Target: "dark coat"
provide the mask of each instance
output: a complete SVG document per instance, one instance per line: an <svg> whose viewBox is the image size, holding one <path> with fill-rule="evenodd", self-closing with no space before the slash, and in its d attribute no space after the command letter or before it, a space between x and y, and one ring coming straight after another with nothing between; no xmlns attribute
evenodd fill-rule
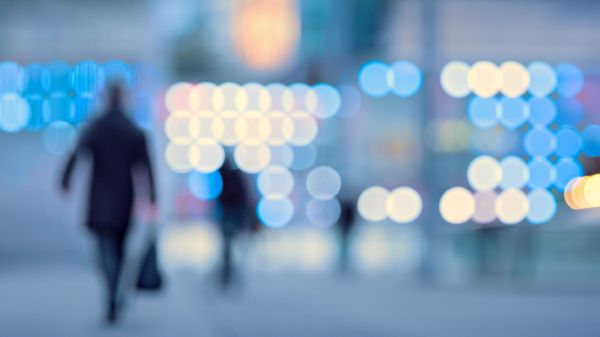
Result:
<svg viewBox="0 0 600 337"><path fill-rule="evenodd" d="M133 169L141 169L146 171L149 182L150 200L155 203L155 185L147 148L146 139L142 131L138 128L120 111L114 110L106 113L92 122L83 132L75 149L69 158L62 177L62 188L68 191L71 175L77 159L82 155L89 156L92 161L91 186L88 202L87 225L94 231L102 233L124 233L129 226L133 207L134 192L133 187Z"/></svg>

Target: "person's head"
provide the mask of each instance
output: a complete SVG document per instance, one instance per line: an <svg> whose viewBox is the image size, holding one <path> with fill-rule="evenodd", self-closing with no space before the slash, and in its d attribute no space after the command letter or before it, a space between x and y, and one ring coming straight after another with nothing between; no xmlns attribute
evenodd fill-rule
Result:
<svg viewBox="0 0 600 337"><path fill-rule="evenodd" d="M107 97L109 110L122 110L124 101L124 90L121 84L117 82L112 82L114 83L110 83L107 89Z"/></svg>

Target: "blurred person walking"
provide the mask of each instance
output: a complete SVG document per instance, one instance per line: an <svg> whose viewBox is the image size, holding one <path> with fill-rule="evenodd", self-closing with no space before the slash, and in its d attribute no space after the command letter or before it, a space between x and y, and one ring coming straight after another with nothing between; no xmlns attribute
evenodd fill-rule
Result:
<svg viewBox="0 0 600 337"><path fill-rule="evenodd" d="M347 199L341 200L341 210L340 217L338 221L338 226L340 238L339 265L339 271L343 274L350 272L350 239L355 227L355 208L353 200Z"/></svg>
<svg viewBox="0 0 600 337"><path fill-rule="evenodd" d="M151 204L151 213L155 213L156 196L153 172L150 162L145 134L126 116L124 105L124 91L118 84L111 84L107 90L107 105L103 114L89 123L79 139L75 149L68 160L62 176L61 186L64 193L68 193L73 170L78 159L83 156L92 161L91 184L89 193L86 225L95 238L99 255L100 267L106 286L106 322L112 324L117 321L120 311L120 302L119 285L123 267L126 239L131 222L134 199L134 174L144 174L147 179L149 196Z"/></svg>
<svg viewBox="0 0 600 337"><path fill-rule="evenodd" d="M235 270L234 271L232 252L233 242L236 236L243 230L249 227L255 222L251 205L251 199L247 189L245 180L241 171L231 165L230 161L226 159L219 171L222 177L223 185L222 191L218 198L219 203L218 208L218 220L220 232L222 239L222 258L219 276L219 282L222 288L228 288L231 284Z"/></svg>

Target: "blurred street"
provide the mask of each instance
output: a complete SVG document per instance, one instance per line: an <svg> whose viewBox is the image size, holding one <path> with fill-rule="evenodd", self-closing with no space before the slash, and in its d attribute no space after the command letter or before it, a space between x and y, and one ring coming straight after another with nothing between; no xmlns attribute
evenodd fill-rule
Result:
<svg viewBox="0 0 600 337"><path fill-rule="evenodd" d="M600 294L592 291L545 291L497 287L427 289L415 286L409 287L395 276L359 277L344 279L328 274L254 274L245 276L244 285L226 294L219 293L208 276L187 272L180 272L170 277L167 291L157 296L141 296L129 302L125 320L113 331L101 323L99 288L91 268L69 265L22 265L18 267L4 267L0 272L3 286L0 290L0 335L14 337L29 336L61 336L198 336L219 337L268 336L331 336L362 337L366 336L423 337L450 336L472 337L537 336L550 337L579 336L597 336L600 326L597 316L600 305Z"/></svg>

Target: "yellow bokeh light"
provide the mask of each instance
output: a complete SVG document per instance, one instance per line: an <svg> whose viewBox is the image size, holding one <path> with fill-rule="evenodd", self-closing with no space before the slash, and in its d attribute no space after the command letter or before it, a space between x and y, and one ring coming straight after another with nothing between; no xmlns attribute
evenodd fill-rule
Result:
<svg viewBox="0 0 600 337"><path fill-rule="evenodd" d="M305 112L297 111L290 114L293 122L293 135L290 141L293 145L301 146L306 145L310 143L316 138L318 131L318 125L314 118L309 114Z"/></svg>
<svg viewBox="0 0 600 337"><path fill-rule="evenodd" d="M292 91L287 87L282 84L278 83L268 84L267 89L271 99L271 105L270 109L278 111L289 111L292 109L294 102L294 97Z"/></svg>
<svg viewBox="0 0 600 337"><path fill-rule="evenodd" d="M271 132L271 124L269 118L259 111L249 111L244 113L236 120L235 129L235 134L240 140L240 142L250 145L257 145L266 142Z"/></svg>
<svg viewBox="0 0 600 337"><path fill-rule="evenodd" d="M389 194L388 190L382 187L374 186L363 191L359 197L357 204L357 209L360 215L366 220L375 222L383 220L387 217L387 213L386 206Z"/></svg>
<svg viewBox="0 0 600 337"><path fill-rule="evenodd" d="M211 83L204 82L196 85L190 90L189 95L189 104L190 108L194 111L205 110L214 110L215 108L213 105L213 96L216 90L217 90L217 86Z"/></svg>
<svg viewBox="0 0 600 337"><path fill-rule="evenodd" d="M400 223L409 223L413 221L421 214L422 208L422 201L420 196L414 189L407 187L401 187L392 191L389 195L386 202L386 212L389 218L395 222Z"/></svg>
<svg viewBox="0 0 600 337"><path fill-rule="evenodd" d="M529 211L529 200L526 194L520 190L512 188L510 188L501 192L496 199L495 209L497 218L504 224L516 224L524 220Z"/></svg>
<svg viewBox="0 0 600 337"><path fill-rule="evenodd" d="M577 177L573 179L569 181L569 182L566 186L564 192L564 197L565 201L570 208L573 209L581 209L581 207L575 202L574 195L574 191L579 182L582 178L581 177Z"/></svg>
<svg viewBox="0 0 600 337"><path fill-rule="evenodd" d="M271 105L271 97L269 91L263 86L259 84L255 83L247 83L241 88L246 92L247 100L247 105L246 109L251 110L267 111Z"/></svg>
<svg viewBox="0 0 600 337"><path fill-rule="evenodd" d="M476 206L474 198L470 191L462 187L453 187L445 192L440 199L439 208L440 213L444 220L452 224L461 224L469 220L474 214Z"/></svg>
<svg viewBox="0 0 600 337"><path fill-rule="evenodd" d="M169 111L186 110L190 110L189 101L190 93L194 87L192 84L185 82L181 82L170 86L165 95L165 106Z"/></svg>
<svg viewBox="0 0 600 337"><path fill-rule="evenodd" d="M165 122L165 132L168 138L173 142L179 144L188 144L192 142L197 135L193 127L191 127L190 122L192 118L192 112L185 110L179 110L168 116Z"/></svg>
<svg viewBox="0 0 600 337"><path fill-rule="evenodd" d="M237 144L240 140L239 136L245 137L246 131L245 120L238 121L240 114L239 112L229 110L220 112L213 120L212 127L213 136L223 144L229 146ZM236 131L236 125L238 125L239 130Z"/></svg>
<svg viewBox="0 0 600 337"><path fill-rule="evenodd" d="M261 171L268 167L271 159L271 155L270 148L265 144L252 145L241 143L236 146L234 153L234 159L237 166L244 172L253 174Z"/></svg>
<svg viewBox="0 0 600 337"><path fill-rule="evenodd" d="M587 201L585 197L585 187L587 183L590 178L589 176L585 176L580 179L576 181L573 187L572 194L572 200L578 207L580 209L590 208L591 206Z"/></svg>
<svg viewBox="0 0 600 337"><path fill-rule="evenodd" d="M520 63L512 61L509 61L502 64L499 69L501 76L501 87L500 89L502 94L508 97L515 98L523 95L529 89L530 77L528 70Z"/></svg>
<svg viewBox="0 0 600 337"><path fill-rule="evenodd" d="M165 153L166 162L170 168L176 172L182 173L186 173L192 171L192 166L189 160L188 151L189 153L189 145L179 144L173 143L169 143L166 148Z"/></svg>
<svg viewBox="0 0 600 337"><path fill-rule="evenodd" d="M596 174L589 177L589 178L582 187L583 187L583 196L586 204L590 207L600 207L600 174Z"/></svg>
<svg viewBox="0 0 600 337"><path fill-rule="evenodd" d="M239 55L249 67L259 70L270 70L280 68L293 56L299 41L300 33L300 22L297 3L293 0L243 0L240 6L238 16L234 21L233 33L236 49Z"/></svg>
<svg viewBox="0 0 600 337"><path fill-rule="evenodd" d="M274 111L267 114L270 122L271 132L268 138L268 143L271 145L282 145L289 141L293 137L294 133L294 123L292 119L286 114L276 111Z"/></svg>
<svg viewBox="0 0 600 337"><path fill-rule="evenodd" d="M490 191L496 188L500 183L502 179L502 167L495 158L483 154L482 156L476 157L470 164L468 168L467 175L468 180L472 188L478 191Z"/></svg>
<svg viewBox="0 0 600 337"><path fill-rule="evenodd" d="M188 160L192 167L196 170L203 173L210 173L219 169L223 164L225 157L224 148L214 140L203 139L198 141L190 146L188 150Z"/></svg>
<svg viewBox="0 0 600 337"><path fill-rule="evenodd" d="M474 64L469 71L468 78L468 83L471 90L477 95L484 98L491 97L497 94L502 84L500 71L496 65L487 61L481 61Z"/></svg>

